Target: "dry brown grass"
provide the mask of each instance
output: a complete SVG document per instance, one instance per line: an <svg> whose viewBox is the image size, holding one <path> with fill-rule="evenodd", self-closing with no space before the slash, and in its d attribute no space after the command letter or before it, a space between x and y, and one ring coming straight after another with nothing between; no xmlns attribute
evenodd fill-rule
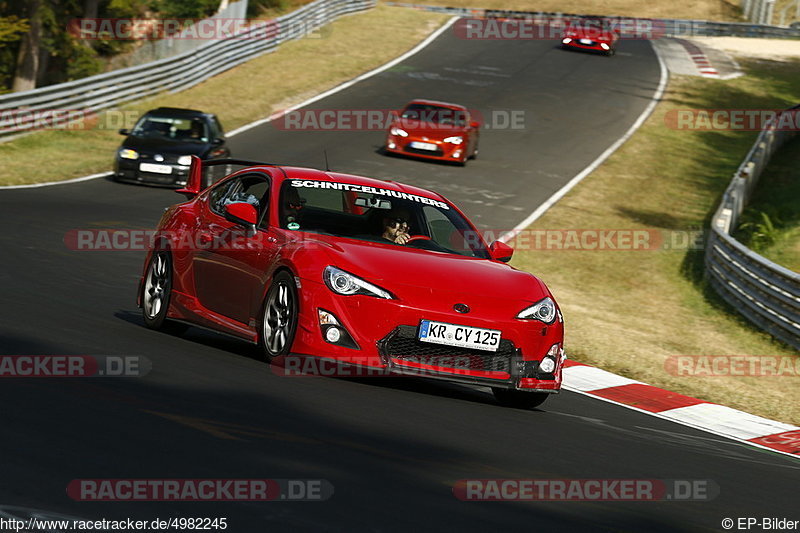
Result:
<svg viewBox="0 0 800 533"><path fill-rule="evenodd" d="M410 3L446 6L512 10L624 16L648 18L676 18L727 21L741 21L741 12L738 1L730 0L682 0L662 1L620 0L401 0Z"/></svg>
<svg viewBox="0 0 800 533"><path fill-rule="evenodd" d="M675 355L771 355L797 358L797 353L754 328L725 306L705 283L702 276L702 252L681 250L649 251L526 251L518 251L512 264L540 275L553 291L563 309L567 330L567 349L572 358L658 386L789 423L800 424L800 377L746 378L723 377L707 378L672 376L665 368L666 359ZM664 100L632 139L534 224L533 229L643 228L665 232L705 228L721 193L754 140L755 133L728 132L718 133L679 131L665 127L664 114L675 108L783 108L794 101L800 85L800 63L741 62L749 75L736 80L726 81L674 76Z"/></svg>

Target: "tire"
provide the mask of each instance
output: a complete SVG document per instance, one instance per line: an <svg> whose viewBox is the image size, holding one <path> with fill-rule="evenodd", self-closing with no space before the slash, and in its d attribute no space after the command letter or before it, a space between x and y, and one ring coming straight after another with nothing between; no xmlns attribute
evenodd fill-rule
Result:
<svg viewBox="0 0 800 533"><path fill-rule="evenodd" d="M521 409L532 409L541 405L546 401L550 394L548 393L539 393L500 388L491 388L497 402L506 407L511 407Z"/></svg>
<svg viewBox="0 0 800 533"><path fill-rule="evenodd" d="M171 255L167 250L158 250L153 252L144 279L141 297L143 318L146 327L155 330L164 330L169 328L171 332L177 333L187 329L185 325L167 320L171 293L173 273Z"/></svg>
<svg viewBox="0 0 800 533"><path fill-rule="evenodd" d="M606 52L606 54L609 58L610 57L615 55L615 50L613 49L611 49Z"/></svg>
<svg viewBox="0 0 800 533"><path fill-rule="evenodd" d="M477 143L473 151L473 152L469 158L469 159L476 160L479 152L479 147Z"/></svg>
<svg viewBox="0 0 800 533"><path fill-rule="evenodd" d="M299 300L293 275L286 271L280 271L274 278L265 298L259 337L260 343L268 362L272 361L289 353L293 343L297 327L299 304Z"/></svg>

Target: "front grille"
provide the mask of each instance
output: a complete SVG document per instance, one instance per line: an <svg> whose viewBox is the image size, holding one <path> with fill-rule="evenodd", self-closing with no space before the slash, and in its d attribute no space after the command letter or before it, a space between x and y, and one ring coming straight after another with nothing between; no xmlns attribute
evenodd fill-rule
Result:
<svg viewBox="0 0 800 533"><path fill-rule="evenodd" d="M422 342L417 339L417 326L400 325L378 343L380 354L386 358L390 358L422 364L440 366L451 368L474 370L511 372L512 361L517 351L513 342L507 339L501 339L500 346L496 352L469 349Z"/></svg>

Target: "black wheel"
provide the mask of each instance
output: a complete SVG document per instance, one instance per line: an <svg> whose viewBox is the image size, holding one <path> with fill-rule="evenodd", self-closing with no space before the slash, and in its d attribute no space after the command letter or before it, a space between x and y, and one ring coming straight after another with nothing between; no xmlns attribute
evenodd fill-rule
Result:
<svg viewBox="0 0 800 533"><path fill-rule="evenodd" d="M185 325L168 321L167 316L170 301L173 273L170 253L165 250L158 250L153 252L142 286L141 299L144 323L149 329L161 330L169 326L171 331L176 333L186 329Z"/></svg>
<svg viewBox="0 0 800 533"><path fill-rule="evenodd" d="M477 143L476 143L475 147L469 159L476 160L479 152L479 147Z"/></svg>
<svg viewBox="0 0 800 533"><path fill-rule="evenodd" d="M260 337L261 345L269 362L280 356L288 354L292 346L297 326L299 302L294 278L288 271L281 271L275 276L266 296L264 306Z"/></svg>
<svg viewBox="0 0 800 533"><path fill-rule="evenodd" d="M609 58L610 57L616 54L614 49L611 49L606 52L606 54Z"/></svg>
<svg viewBox="0 0 800 533"><path fill-rule="evenodd" d="M531 409L539 406L545 402L550 394L546 393L539 393L500 388L492 388L493 393L497 401L503 406L524 409Z"/></svg>

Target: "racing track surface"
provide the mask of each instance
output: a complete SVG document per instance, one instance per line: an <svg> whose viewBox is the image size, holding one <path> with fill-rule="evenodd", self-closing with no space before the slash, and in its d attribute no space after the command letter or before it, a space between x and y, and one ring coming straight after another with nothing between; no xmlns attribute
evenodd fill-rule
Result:
<svg viewBox="0 0 800 533"><path fill-rule="evenodd" d="M565 391L540 409L528 412L497 407L487 390L403 378L366 380L278 377L261 361L257 347L193 328L183 338L144 329L134 298L143 252L72 252L63 243L64 232L77 228L153 228L163 208L179 198L171 191L122 185L102 180L36 189L0 191L3 302L0 312L3 354L84 354L145 355L154 365L148 377L0 381L2 478L0 504L23 506L90 518L229 517L229 531L316 530L526 530L719 531L722 517L795 517L800 466L798 461ZM319 166L326 147L333 169L399 179L440 189L485 227L511 228L617 139L641 113L658 84L659 67L649 43L626 41L614 59L560 51L550 42L465 42L446 33L431 46L392 69L315 104L319 108L394 108L415 96L448 99L481 109L524 109L528 112L525 131L484 131L479 159L461 168L386 157L378 153L382 132L287 133L266 124L231 139L235 156ZM335 495L327 502L257 503L73 502L64 494L67 483L76 478L324 478L335 486ZM462 478L557 478L711 479L720 487L720 495L710 502L582 502L528 503L460 502L452 496L451 485Z"/></svg>

